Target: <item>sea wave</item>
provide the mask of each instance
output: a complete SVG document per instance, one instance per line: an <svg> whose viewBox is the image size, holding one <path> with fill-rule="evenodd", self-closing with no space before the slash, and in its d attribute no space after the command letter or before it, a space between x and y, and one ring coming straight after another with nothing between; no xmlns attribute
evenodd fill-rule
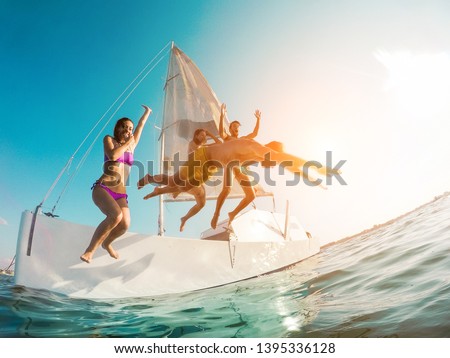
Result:
<svg viewBox="0 0 450 358"><path fill-rule="evenodd" d="M294 266L288 270L225 286L191 293L144 298L96 301L70 298L51 292L14 286L13 277L0 274L0 314L2 321L0 336L5 337L261 337L450 337L450 329L450 198L445 196L404 216L372 230L323 248L319 254Z"/></svg>

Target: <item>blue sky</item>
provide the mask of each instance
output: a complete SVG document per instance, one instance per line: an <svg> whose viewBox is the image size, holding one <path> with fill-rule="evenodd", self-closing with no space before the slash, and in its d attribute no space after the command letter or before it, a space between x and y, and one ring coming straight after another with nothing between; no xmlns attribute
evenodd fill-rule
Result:
<svg viewBox="0 0 450 358"><path fill-rule="evenodd" d="M347 186L333 185L326 191L301 185L286 189L282 181L274 190L278 208L284 208L285 199L291 199L293 211L308 230L319 236L324 243L352 234L412 209L449 189L448 146L450 77L450 5L445 1L236 1L152 1L28 1L0 0L0 107L3 129L0 133L0 148L3 155L0 185L0 268L6 266L14 254L21 211L32 209L40 202L62 168L89 131L120 93L161 48L173 40L201 69L220 100L227 103L229 117L243 123L242 132L251 132L254 124L253 112L257 107L263 112L259 139L264 142L276 139L285 142L289 151L305 158L325 161L325 151L332 151L336 160L348 160L342 170ZM141 103L147 103L154 111L144 131L144 137L135 154L138 159L147 160L156 156L158 131L153 127L161 121L163 95L162 88L168 60L158 65L101 135L111 133L115 119L125 115L138 121ZM102 217L90 199L90 186L101 173L102 141L98 141L58 207L57 214L67 220L96 226ZM143 192L134 189L139 173L133 170L129 192L133 231L156 233L157 201L142 201ZM198 227L208 228L212 203L186 226L185 236L196 235ZM178 219L188 206L175 207L167 205L167 212L173 223L167 233L177 235ZM223 211L237 203L229 201Z"/></svg>

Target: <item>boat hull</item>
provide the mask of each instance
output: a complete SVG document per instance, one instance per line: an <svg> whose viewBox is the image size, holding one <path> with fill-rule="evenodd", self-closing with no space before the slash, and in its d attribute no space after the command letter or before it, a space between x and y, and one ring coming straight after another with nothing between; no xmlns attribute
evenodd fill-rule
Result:
<svg viewBox="0 0 450 358"><path fill-rule="evenodd" d="M320 246L317 239L308 237L297 221L293 218L289 225L289 233L285 238L282 230L285 219L283 215L253 210L235 219L231 230L222 227L215 232L209 232L200 239L196 239L128 233L115 241L114 246L121 256L118 260L111 258L106 251L100 248L89 265L78 258L86 248L95 228L37 214L31 243L29 239L34 214L26 210L22 215L16 254L15 283L26 287L49 290L70 296L95 299L154 296L192 291L223 285L276 271L290 266L319 252Z"/></svg>

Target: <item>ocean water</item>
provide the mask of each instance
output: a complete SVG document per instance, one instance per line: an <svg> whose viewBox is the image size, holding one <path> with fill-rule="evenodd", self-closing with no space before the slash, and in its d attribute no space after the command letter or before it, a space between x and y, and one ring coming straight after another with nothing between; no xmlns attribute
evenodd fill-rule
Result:
<svg viewBox="0 0 450 358"><path fill-rule="evenodd" d="M15 287L11 276L0 275L0 337L256 337L396 337L411 338L424 337L439 338L450 337L450 196L445 196L387 225L324 248L319 254L285 271L222 287L185 294L146 298L96 301L70 298L47 291Z"/></svg>

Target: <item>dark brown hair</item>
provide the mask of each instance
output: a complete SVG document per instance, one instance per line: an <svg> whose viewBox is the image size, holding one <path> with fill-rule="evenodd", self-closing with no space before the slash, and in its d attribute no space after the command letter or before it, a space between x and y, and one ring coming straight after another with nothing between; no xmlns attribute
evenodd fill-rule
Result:
<svg viewBox="0 0 450 358"><path fill-rule="evenodd" d="M206 130L202 128L197 128L199 129L196 129L193 135L193 139L194 138L201 132Z"/></svg>
<svg viewBox="0 0 450 358"><path fill-rule="evenodd" d="M126 117L122 117L124 118L120 118L116 123L116 124L114 128L114 140L115 138L118 142L119 130L124 124L124 123L128 121L134 124L132 120Z"/></svg>
<svg viewBox="0 0 450 358"><path fill-rule="evenodd" d="M232 121L229 126L229 128L230 128L232 124L237 123L240 127L241 125L241 123L239 121L235 120L236 121Z"/></svg>

